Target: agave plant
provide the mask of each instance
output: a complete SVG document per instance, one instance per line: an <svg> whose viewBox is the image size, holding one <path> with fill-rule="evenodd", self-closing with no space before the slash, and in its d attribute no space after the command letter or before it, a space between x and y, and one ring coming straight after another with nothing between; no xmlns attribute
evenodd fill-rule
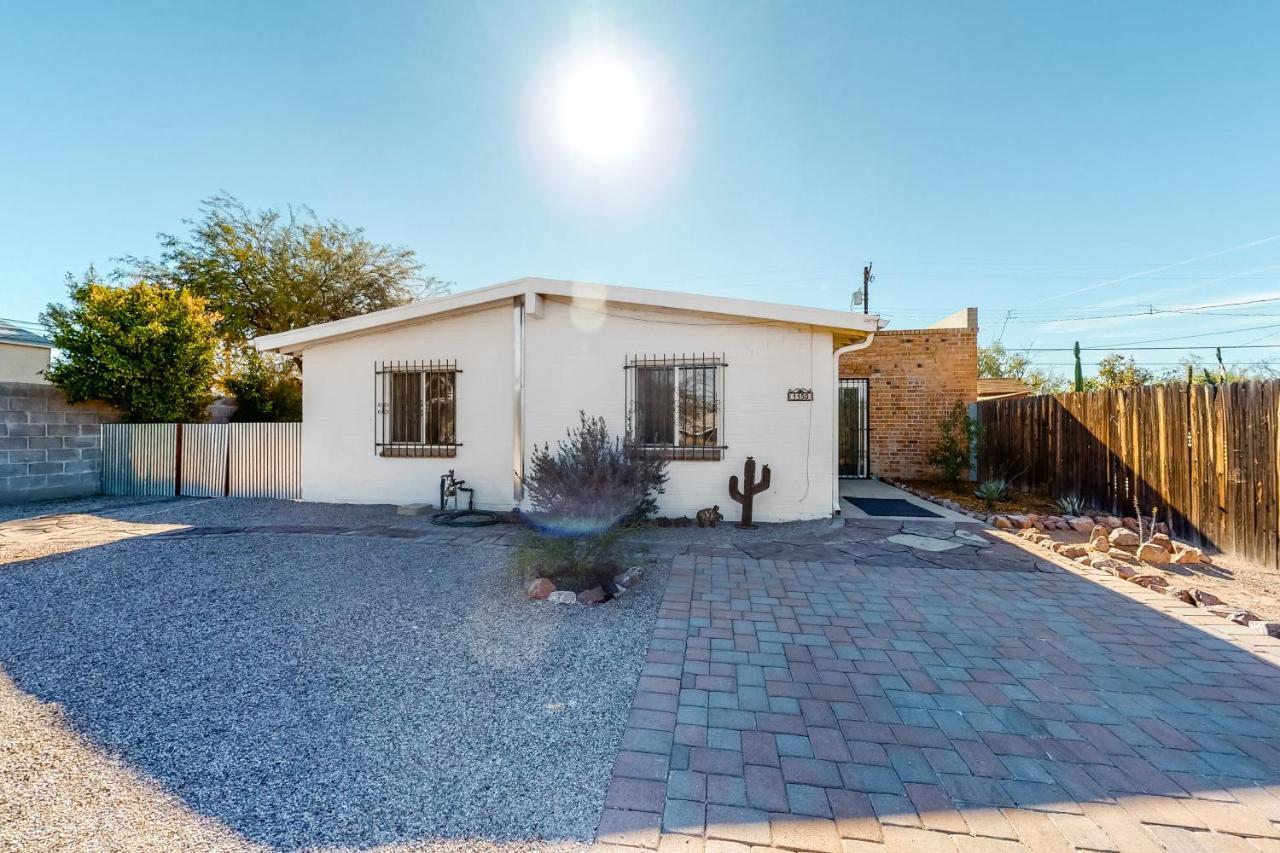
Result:
<svg viewBox="0 0 1280 853"><path fill-rule="evenodd" d="M1075 494L1069 494L1057 499L1056 503L1064 516L1079 516L1084 514L1085 510L1085 503L1083 498Z"/></svg>
<svg viewBox="0 0 1280 853"><path fill-rule="evenodd" d="M997 478L982 482L975 491L975 496L983 500L989 510L993 510L996 502L1007 500L1009 496L1009 484L1007 480Z"/></svg>

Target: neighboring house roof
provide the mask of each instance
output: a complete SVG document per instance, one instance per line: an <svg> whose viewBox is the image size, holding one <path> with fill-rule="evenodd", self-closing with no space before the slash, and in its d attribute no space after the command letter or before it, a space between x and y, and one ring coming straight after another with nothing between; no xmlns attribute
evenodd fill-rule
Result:
<svg viewBox="0 0 1280 853"><path fill-rule="evenodd" d="M878 315L865 314L695 294L529 277L508 282L259 338L254 343L259 350L295 354L310 346L334 340L413 324L440 315L525 295L527 305L543 296L688 312L705 316L746 317L751 319L816 327L864 335L876 332L883 324Z"/></svg>
<svg viewBox="0 0 1280 853"><path fill-rule="evenodd" d="M36 333L4 321L0 321L0 344L20 345L52 349L53 343Z"/></svg>
<svg viewBox="0 0 1280 853"><path fill-rule="evenodd" d="M1033 394L1033 389L1022 380L1014 378L979 378L977 384L977 399L980 401L996 399L1025 397Z"/></svg>

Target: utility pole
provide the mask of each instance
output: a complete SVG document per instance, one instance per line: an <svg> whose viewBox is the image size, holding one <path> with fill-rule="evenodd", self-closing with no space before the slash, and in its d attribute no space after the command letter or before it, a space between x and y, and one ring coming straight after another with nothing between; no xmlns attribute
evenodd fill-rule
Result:
<svg viewBox="0 0 1280 853"><path fill-rule="evenodd" d="M863 286L862 301L863 313L869 313L869 284L874 280L874 276L872 272L872 263L870 262L863 268Z"/></svg>

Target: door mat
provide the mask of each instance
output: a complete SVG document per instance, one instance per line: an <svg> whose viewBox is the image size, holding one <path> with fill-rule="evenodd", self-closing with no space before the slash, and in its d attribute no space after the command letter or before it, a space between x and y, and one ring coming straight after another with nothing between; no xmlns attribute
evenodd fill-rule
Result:
<svg viewBox="0 0 1280 853"><path fill-rule="evenodd" d="M844 497L843 499L869 515L875 517L890 516L936 518L943 518L941 514L925 508L904 499L866 498L860 498Z"/></svg>

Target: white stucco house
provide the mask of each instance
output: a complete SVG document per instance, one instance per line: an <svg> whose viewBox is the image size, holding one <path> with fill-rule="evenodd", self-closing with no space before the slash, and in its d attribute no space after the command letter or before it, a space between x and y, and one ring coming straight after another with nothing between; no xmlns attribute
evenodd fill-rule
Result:
<svg viewBox="0 0 1280 853"><path fill-rule="evenodd" d="M532 447L561 439L583 412L604 417L615 433L629 429L650 451L670 458L668 487L660 502L661 513L678 517L718 503L728 520L738 518L738 506L729 499L728 484L749 455L772 469L772 487L755 498L755 518L766 521L825 517L838 509L837 403L840 354L867 346L880 325L878 316L726 298L526 277L494 286L260 338L259 350L302 357L304 377L303 490L304 500L391 503L434 502L440 476L452 468L475 489L476 506L494 510L526 505L522 479Z"/></svg>

